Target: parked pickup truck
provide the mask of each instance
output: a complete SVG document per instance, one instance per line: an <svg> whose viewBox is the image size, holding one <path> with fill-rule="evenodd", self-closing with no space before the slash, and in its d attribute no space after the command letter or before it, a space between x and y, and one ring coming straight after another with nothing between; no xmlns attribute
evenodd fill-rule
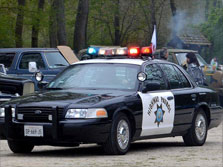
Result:
<svg viewBox="0 0 223 167"><path fill-rule="evenodd" d="M48 82L52 80L56 75L66 67L73 63L78 61L78 59L70 48L66 46L59 46L56 48L8 48L0 49L0 64L4 64L6 71L7 74L12 76L16 76L20 78L30 79L34 81L35 83L35 87L37 90L37 84L35 78L34 72L29 71L29 66L30 62L34 62L36 64L37 68L44 76L43 81Z"/></svg>

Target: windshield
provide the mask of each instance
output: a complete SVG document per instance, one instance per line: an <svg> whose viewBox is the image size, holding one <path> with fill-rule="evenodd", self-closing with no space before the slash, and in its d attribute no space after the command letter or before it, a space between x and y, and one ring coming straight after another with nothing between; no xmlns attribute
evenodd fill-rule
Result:
<svg viewBox="0 0 223 167"><path fill-rule="evenodd" d="M49 68L55 68L67 66L69 65L68 63L60 52L45 52L45 56L49 66Z"/></svg>
<svg viewBox="0 0 223 167"><path fill-rule="evenodd" d="M128 90L132 90L136 89L137 83L137 77L138 71L139 73L140 66L136 65L118 64L77 64L79 65L75 65L71 66L64 71L52 81L49 83L47 88L56 89L66 89L70 88L83 89L115 89Z"/></svg>
<svg viewBox="0 0 223 167"><path fill-rule="evenodd" d="M181 64L181 66L185 64L186 62L186 57L187 53L176 53L176 56L179 63L180 66ZM204 59L198 54L195 54L200 65L201 66L208 66L208 65Z"/></svg>

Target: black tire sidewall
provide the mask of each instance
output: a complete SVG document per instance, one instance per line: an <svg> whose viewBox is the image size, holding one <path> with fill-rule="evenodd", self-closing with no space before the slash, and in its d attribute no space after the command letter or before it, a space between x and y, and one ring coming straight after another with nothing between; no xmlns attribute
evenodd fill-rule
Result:
<svg viewBox="0 0 223 167"><path fill-rule="evenodd" d="M22 142L20 142L8 140L8 145L11 151L15 153L29 153L33 150L34 146L33 144Z"/></svg>
<svg viewBox="0 0 223 167"><path fill-rule="evenodd" d="M203 145L205 143L207 136L207 132L208 124L206 115L204 111L200 109L198 112L196 112L193 122L192 132L194 137L194 141L198 144L196 145ZM197 117L200 113L205 119L206 129L205 136L203 140L199 140L196 134L195 129L195 125Z"/></svg>
<svg viewBox="0 0 223 167"><path fill-rule="evenodd" d="M131 141L131 126L127 116L124 114L121 113L117 115L114 120L112 127L111 136L112 136L112 140L113 144L117 150L119 154L123 154L127 153L127 152L129 149ZM118 125L121 120L125 120L127 122L129 130L129 141L128 146L124 149L120 148L119 143L118 145L117 135L117 131Z"/></svg>

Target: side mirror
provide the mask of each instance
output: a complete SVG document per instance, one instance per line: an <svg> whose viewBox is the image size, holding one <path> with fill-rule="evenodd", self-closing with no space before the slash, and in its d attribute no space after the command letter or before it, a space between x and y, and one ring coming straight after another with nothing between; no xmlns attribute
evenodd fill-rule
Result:
<svg viewBox="0 0 223 167"><path fill-rule="evenodd" d="M6 69L4 65L5 64L0 64L0 73L6 75Z"/></svg>
<svg viewBox="0 0 223 167"><path fill-rule="evenodd" d="M151 91L160 90L161 86L162 85L158 82L146 81L142 84L145 84L143 86L142 93L148 93L146 92Z"/></svg>
<svg viewBox="0 0 223 167"><path fill-rule="evenodd" d="M36 62L29 62L29 72L34 73L38 71Z"/></svg>

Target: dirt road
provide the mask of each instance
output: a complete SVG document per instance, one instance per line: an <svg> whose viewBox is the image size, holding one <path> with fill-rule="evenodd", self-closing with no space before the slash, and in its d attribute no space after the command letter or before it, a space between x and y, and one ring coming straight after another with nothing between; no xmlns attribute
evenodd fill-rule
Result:
<svg viewBox="0 0 223 167"><path fill-rule="evenodd" d="M9 149L6 141L0 141L0 166L3 167L65 167L69 166L76 167L124 167L133 167L137 166L142 167L148 167L146 166L156 167L160 166L164 167L174 167L178 166L183 167L197 167L201 166L206 167L222 167L223 165L222 158L223 160L223 147L222 143L223 139L222 132L223 134L223 128L222 125L217 128L210 130L208 136L206 144L201 147L185 147L181 137L158 139L139 141L131 145L131 148L127 155L121 156L108 156L103 154L103 150L100 146L94 145L82 145L77 148L51 147L47 146L35 147L32 153L19 155L17 154L13 154Z"/></svg>

